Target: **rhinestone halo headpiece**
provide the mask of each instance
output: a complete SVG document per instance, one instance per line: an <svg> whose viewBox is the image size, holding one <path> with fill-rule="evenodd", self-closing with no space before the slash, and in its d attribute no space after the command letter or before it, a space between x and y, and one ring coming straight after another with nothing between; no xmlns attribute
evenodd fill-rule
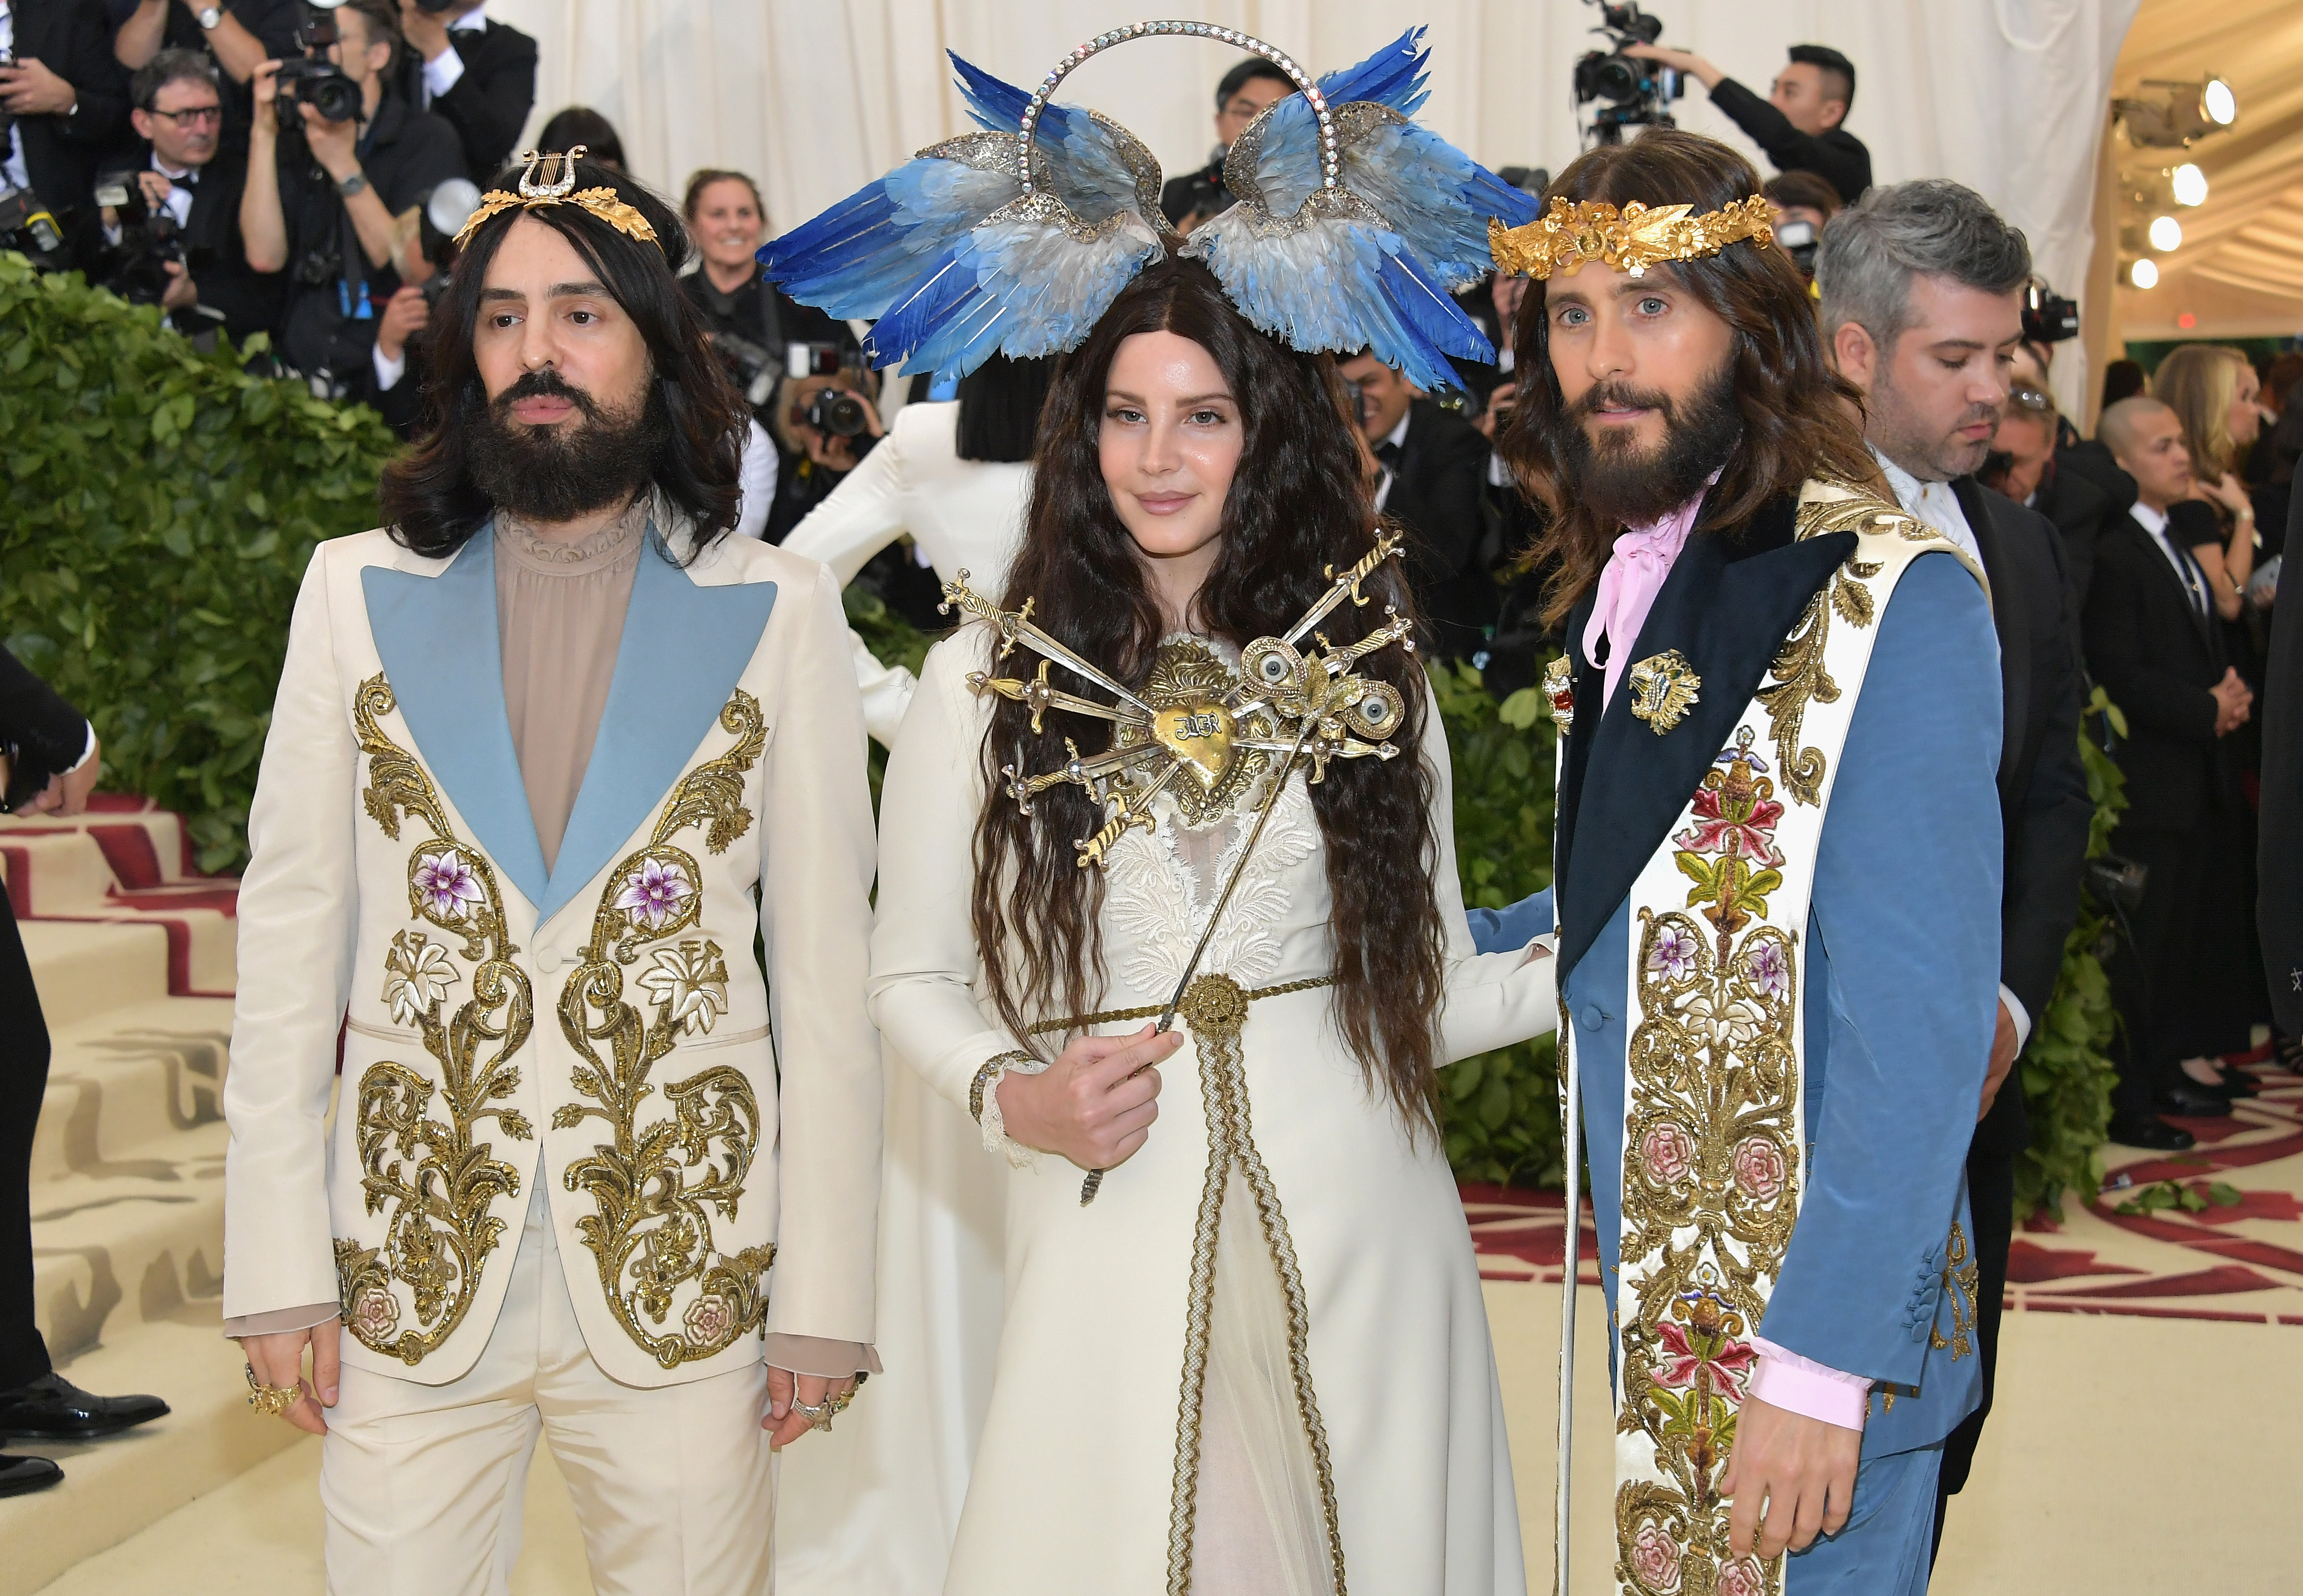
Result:
<svg viewBox="0 0 2303 1596"><path fill-rule="evenodd" d="M1546 280L1556 274L1570 277L1590 261L1639 278L1652 265L1715 255L1733 242L1747 239L1764 248L1774 243L1772 213L1765 197L1755 196L1700 216L1691 215L1691 204L1651 206L1632 200L1620 208L1606 202L1552 199L1546 214L1523 226L1506 228L1499 221L1489 221L1490 244L1497 271Z"/></svg>
<svg viewBox="0 0 2303 1596"><path fill-rule="evenodd" d="M578 205L637 241L662 243L652 225L639 211L620 198L612 187L597 187L575 192L576 163L586 151L580 144L564 153L528 151L518 157L527 164L515 193L499 189L488 192L455 238L460 249L484 223L503 211L516 206L531 210L565 203Z"/></svg>

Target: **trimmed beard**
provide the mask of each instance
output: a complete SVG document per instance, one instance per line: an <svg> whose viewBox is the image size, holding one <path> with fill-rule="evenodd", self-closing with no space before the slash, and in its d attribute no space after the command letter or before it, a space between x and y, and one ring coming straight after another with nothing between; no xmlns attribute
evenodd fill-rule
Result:
<svg viewBox="0 0 2303 1596"><path fill-rule="evenodd" d="M1731 363L1725 360L1683 404L1659 390L1638 390L1618 382L1599 382L1561 412L1567 500L1586 509L1598 525L1630 527L1653 524L1700 495L1715 472L1724 466L1742 432ZM1596 444L1585 424L1603 403L1654 409L1663 416L1666 431L1660 446L1644 450L1624 431Z"/></svg>
<svg viewBox="0 0 2303 1596"><path fill-rule="evenodd" d="M554 525L626 503L653 477L671 441L671 424L658 384L651 379L644 400L624 409L608 408L547 367L526 374L484 406L467 406L468 468L473 483L494 507L530 524ZM546 396L564 399L574 406L583 419L533 428L510 420L510 406L523 399Z"/></svg>

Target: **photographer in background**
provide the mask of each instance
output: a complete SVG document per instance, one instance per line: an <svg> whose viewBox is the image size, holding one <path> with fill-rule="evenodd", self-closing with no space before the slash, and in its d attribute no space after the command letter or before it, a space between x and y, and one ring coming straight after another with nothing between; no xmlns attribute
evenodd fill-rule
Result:
<svg viewBox="0 0 2303 1596"><path fill-rule="evenodd" d="M400 15L409 56L401 90L408 104L427 109L449 122L458 133L468 173L484 181L508 162L535 102L539 46L533 38L485 16L483 0L401 0Z"/></svg>
<svg viewBox="0 0 2303 1596"><path fill-rule="evenodd" d="M439 116L409 106L389 85L400 48L393 0L349 0L308 25L307 57L287 63L264 62L252 78L257 107L240 223L249 263L259 273L284 273L290 288L278 345L283 357L324 398L353 396L370 363L378 315L401 282L391 255L394 216L449 178L466 175L455 130Z"/></svg>
<svg viewBox="0 0 2303 1596"><path fill-rule="evenodd" d="M128 97L105 46L104 16L93 0L0 0L0 187L38 196L21 206L28 213L43 207L53 219L55 244L48 249L26 249L48 256L39 263L55 270L84 264L94 210L92 189L102 150L124 127ZM17 223L0 218L0 247L25 248L27 244L5 236Z"/></svg>
<svg viewBox="0 0 2303 1596"><path fill-rule="evenodd" d="M1375 507L1407 531L1406 569L1424 626L1418 644L1431 659L1470 658L1480 648L1497 617L1500 594L1490 573L1498 550L1487 500L1489 442L1470 422L1445 409L1367 350L1338 362L1337 370L1354 391L1362 431L1378 466Z"/></svg>
<svg viewBox="0 0 2303 1596"><path fill-rule="evenodd" d="M1635 43L1624 46L1624 54L1653 62L1701 80L1715 105L1764 150L1779 172L1811 172L1829 181L1844 203L1853 203L1872 182L1869 149L1841 125L1852 106L1856 71L1846 56L1831 47L1809 44L1791 46L1788 63L1776 76L1765 100L1700 55L1653 44Z"/></svg>
<svg viewBox="0 0 2303 1596"><path fill-rule="evenodd" d="M1827 181L1811 172L1792 172L1779 174L1762 186L1762 193L1773 213L1776 240L1803 276L1813 281L1815 260L1826 224L1843 207L1839 194Z"/></svg>
<svg viewBox="0 0 2303 1596"><path fill-rule="evenodd" d="M253 98L249 85L256 68L267 59L288 56L297 52L297 34L307 11L305 0L106 0L109 13L115 21L110 48L119 63L132 72L148 66L163 50L186 50L209 56L221 70L220 89L225 110L221 147L235 155L246 154L253 114Z"/></svg>
<svg viewBox="0 0 2303 1596"><path fill-rule="evenodd" d="M778 542L859 460L882 429L861 367L861 347L849 325L814 307L801 306L763 279L755 255L765 238L764 207L755 181L739 172L704 168L689 176L681 209L702 264L679 282L709 332L715 355L773 442L777 458L772 474L747 450L747 517L763 489L774 494L763 531L767 541ZM822 389L837 385L861 397L860 408L839 407L837 399L823 401L839 413L819 418L858 424L848 437L809 423L807 414Z"/></svg>
<svg viewBox="0 0 2303 1596"><path fill-rule="evenodd" d="M194 337L220 332L241 348L255 333L275 332L282 301L279 279L258 274L249 265L239 237L239 213L246 176L246 155L222 151L223 103L211 59L189 50L163 50L135 73L131 85L131 123L147 145L144 160L127 169L112 168L98 185L99 198L109 198L100 281L131 301L160 304L181 331Z"/></svg>
<svg viewBox="0 0 2303 1596"><path fill-rule="evenodd" d="M1160 206L1169 224L1186 234L1198 223L1228 208L1234 199L1222 186L1222 167L1231 145L1259 114L1295 90L1294 82L1274 63L1261 57L1248 57L1231 68L1220 81L1215 96L1217 144L1208 166L1165 182Z"/></svg>

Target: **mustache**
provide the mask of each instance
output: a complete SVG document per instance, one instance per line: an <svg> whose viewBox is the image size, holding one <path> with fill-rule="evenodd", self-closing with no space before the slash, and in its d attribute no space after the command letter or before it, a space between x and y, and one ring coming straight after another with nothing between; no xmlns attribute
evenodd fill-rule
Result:
<svg viewBox="0 0 2303 1596"><path fill-rule="evenodd" d="M1605 381L1596 383L1579 398L1564 407L1568 417L1578 422L1590 418L1602 407L1653 409L1660 414L1668 424L1677 420L1677 413L1670 396L1659 390L1640 389L1620 382Z"/></svg>
<svg viewBox="0 0 2303 1596"><path fill-rule="evenodd" d="M500 424L507 421L511 406L529 398L558 398L571 403L588 422L599 421L602 408L591 394L568 382L554 369L549 366L526 373L491 400L489 406L491 416Z"/></svg>

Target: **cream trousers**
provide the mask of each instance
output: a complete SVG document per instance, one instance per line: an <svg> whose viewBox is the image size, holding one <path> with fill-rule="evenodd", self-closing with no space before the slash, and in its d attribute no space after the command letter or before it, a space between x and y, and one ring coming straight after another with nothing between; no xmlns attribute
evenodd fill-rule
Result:
<svg viewBox="0 0 2303 1596"><path fill-rule="evenodd" d="M519 1239L506 1298L483 1356L467 1376L431 1387L346 1367L323 1449L321 1491L326 1515L325 1558L331 1596L505 1596L519 1548L526 1474L541 1432L569 1488L598 1596L762 1596L770 1592L773 1480L768 1437L758 1423L766 1405L763 1365L666 1388L644 1390L613 1382L590 1357L576 1319L540 1189Z"/></svg>

